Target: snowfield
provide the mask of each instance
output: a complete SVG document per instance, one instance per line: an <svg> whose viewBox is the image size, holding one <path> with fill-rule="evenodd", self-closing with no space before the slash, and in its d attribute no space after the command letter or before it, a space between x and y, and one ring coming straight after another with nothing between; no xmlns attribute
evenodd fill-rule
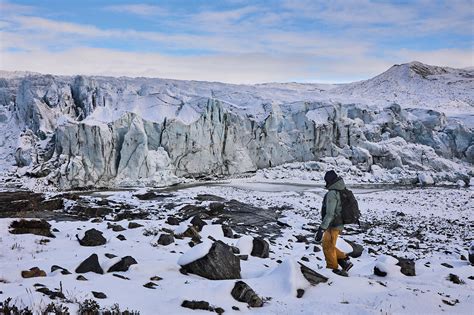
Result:
<svg viewBox="0 0 474 315"><path fill-rule="evenodd" d="M346 252L353 251L349 241L362 245L364 249L360 257L351 259L355 265L346 279L326 270L322 251L315 251L314 234L320 221L319 210L324 190L320 185L254 183L242 179L217 184L193 185L179 189L157 191L149 200L139 200L151 191L141 190L79 194L80 198L67 203L71 214L74 205L86 200L96 206L120 202L131 206L135 213L146 214L140 219L114 221L129 208L122 205L123 210L103 216L103 220L73 221L50 221L55 238L24 234L9 234L8 227L14 218L0 219L1 242L0 271L2 301L9 297L18 306L26 306L38 312L44 309L52 300L36 290L42 285L52 290L61 289L65 297L53 300L57 304L61 303L74 313L85 299L95 299L104 310L118 303L121 310L135 310L143 314L188 314L209 313L180 307L183 300L208 301L214 308L221 307L228 314L429 314L470 314L473 306L474 279L471 266L467 260L469 245L474 240L473 225L473 189L435 188L396 189L390 188L354 188L363 213L362 227L348 225L337 245ZM240 248L240 254L248 255L248 260L241 260L241 277L265 302L262 308L250 308L232 297L231 292L236 280L210 280L191 274L181 274L180 267L207 254L214 239ZM186 211L194 212L199 207L210 208L216 199L232 212L231 199L260 209L270 209L279 215L280 224L270 221L250 226L228 223L232 229L240 234L239 238L225 237L220 223L221 215L208 217L200 233L203 243L190 247L191 237L177 238L170 245L158 245L159 236L175 230L176 235L186 230L191 218L186 219ZM102 231L106 241L104 245L93 247L80 246L76 235L92 228ZM97 254L99 263L105 273L75 273L76 267L93 253ZM269 258L252 257L252 237L263 236L270 244ZM298 261L330 279L312 287L299 270ZM414 259L416 276L407 276L401 273L395 257ZM122 272L105 272L122 258L130 255L138 262ZM46 277L23 279L20 272L34 267L46 271ZM53 264L66 269L73 274L62 275L61 269L51 272ZM125 227L123 231L115 232L108 227L111 223ZM181 218L179 225L168 225L168 217ZM106 299L93 298L92 291L105 293ZM388 274L384 277L374 275L374 266ZM143 226L128 229L130 221ZM296 298L298 288L305 291L301 298ZM458 284L449 279L451 274L458 278ZM79 275L84 276L88 281L76 280ZM117 258L107 258L104 254L113 254ZM149 288L143 286L150 282L156 284ZM126 240L118 240L119 233Z"/></svg>

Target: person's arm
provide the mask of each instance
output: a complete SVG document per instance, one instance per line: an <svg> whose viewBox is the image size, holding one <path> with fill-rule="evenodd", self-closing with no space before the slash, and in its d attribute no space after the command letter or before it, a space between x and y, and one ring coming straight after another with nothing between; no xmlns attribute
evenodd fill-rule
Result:
<svg viewBox="0 0 474 315"><path fill-rule="evenodd" d="M322 222L320 226L323 230L329 229L328 228L330 224L333 220L335 216L335 211L337 203L337 193L335 190L331 190L327 193L326 204L326 214L322 221Z"/></svg>

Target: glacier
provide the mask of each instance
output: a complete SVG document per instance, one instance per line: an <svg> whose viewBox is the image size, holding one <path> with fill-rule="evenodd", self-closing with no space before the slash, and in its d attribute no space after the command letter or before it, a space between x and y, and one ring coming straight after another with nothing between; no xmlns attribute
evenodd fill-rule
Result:
<svg viewBox="0 0 474 315"><path fill-rule="evenodd" d="M467 184L473 175L474 151L474 70L430 66L413 62L395 66L380 75L365 81L339 85L284 83L241 85L207 82L141 78L76 76L72 77L24 73L0 72L0 158L3 177L16 176L33 178L60 189L70 189L94 187L161 186L177 183L184 177L194 178L235 175L294 162L320 161L327 157L342 158L362 170L405 168L421 172L448 172L452 181L462 180Z"/></svg>

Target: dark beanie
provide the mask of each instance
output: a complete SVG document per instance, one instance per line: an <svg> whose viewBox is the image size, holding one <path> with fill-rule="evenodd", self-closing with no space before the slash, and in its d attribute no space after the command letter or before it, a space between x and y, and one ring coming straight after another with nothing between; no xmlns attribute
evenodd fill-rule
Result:
<svg viewBox="0 0 474 315"><path fill-rule="evenodd" d="M333 170L331 170L325 173L324 179L326 183L326 185L332 184L338 177L337 173Z"/></svg>

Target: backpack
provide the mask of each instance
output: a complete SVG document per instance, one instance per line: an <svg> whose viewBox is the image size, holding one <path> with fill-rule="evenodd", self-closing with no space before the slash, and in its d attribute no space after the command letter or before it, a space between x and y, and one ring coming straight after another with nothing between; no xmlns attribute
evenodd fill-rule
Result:
<svg viewBox="0 0 474 315"><path fill-rule="evenodd" d="M358 203L352 191L347 188L341 191L338 191L340 196L341 202L341 216L336 216L331 225L346 224L360 224L359 219L361 215L358 205ZM322 214L322 220L326 214L326 194L323 199L321 214Z"/></svg>

